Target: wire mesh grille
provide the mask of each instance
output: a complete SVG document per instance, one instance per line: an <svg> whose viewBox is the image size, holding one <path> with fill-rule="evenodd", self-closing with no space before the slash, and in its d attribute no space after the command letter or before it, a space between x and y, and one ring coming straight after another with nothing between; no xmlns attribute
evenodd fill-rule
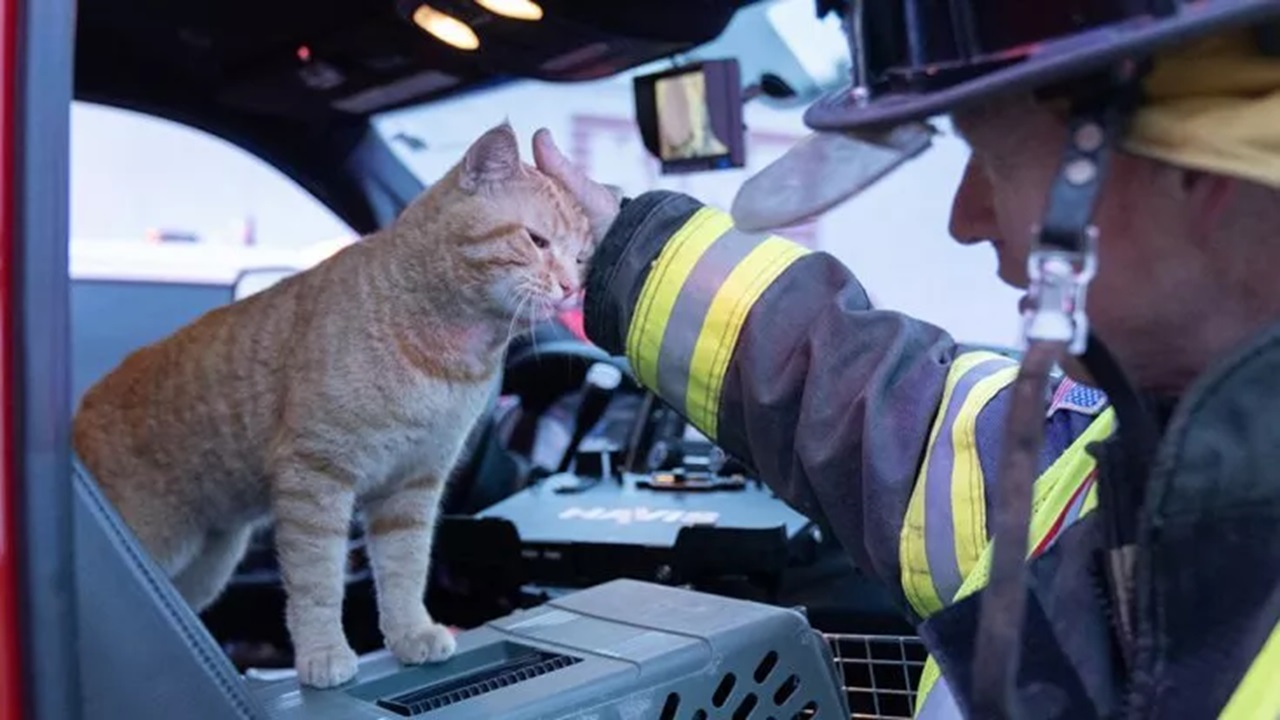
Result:
<svg viewBox="0 0 1280 720"><path fill-rule="evenodd" d="M914 713L917 690L927 653L919 639L911 636L843 634L823 634L832 649L835 664L841 678L848 701L854 719L911 719Z"/></svg>

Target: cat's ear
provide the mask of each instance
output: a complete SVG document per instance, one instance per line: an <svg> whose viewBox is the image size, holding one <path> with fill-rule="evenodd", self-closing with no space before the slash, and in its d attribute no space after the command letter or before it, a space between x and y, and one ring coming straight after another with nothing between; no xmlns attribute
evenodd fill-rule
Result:
<svg viewBox="0 0 1280 720"><path fill-rule="evenodd" d="M473 192L484 186L496 184L513 178L523 170L516 133L509 123L505 121L479 137L467 151L463 159L459 183L466 192Z"/></svg>

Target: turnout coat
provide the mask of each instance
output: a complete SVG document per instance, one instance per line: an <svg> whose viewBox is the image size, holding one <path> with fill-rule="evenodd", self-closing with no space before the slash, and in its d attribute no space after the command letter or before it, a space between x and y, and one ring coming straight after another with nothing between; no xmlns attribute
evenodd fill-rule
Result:
<svg viewBox="0 0 1280 720"><path fill-rule="evenodd" d="M961 346L940 328L899 313L873 308L855 276L838 260L775 236L739 232L726 214L682 194L660 191L629 199L593 259L587 278L585 326L591 339L610 352L626 355L637 377L727 451L742 459L786 502L830 529L863 570L877 577L916 626L930 654L916 711L921 718L965 715L978 608L990 558L988 524L1006 407L1018 361L997 352ZM1115 416L1102 393L1059 376L1051 384L1028 549L1031 578L1017 687L1025 706L1041 717L1280 718L1280 356L1279 324L1202 377L1184 397L1162 406L1163 438L1146 478L1116 478L1124 450L1111 439ZM1099 486L1119 481L1142 490L1141 504L1124 517L1100 497ZM1129 528L1134 539L1119 557L1106 549L1107 528Z"/></svg>

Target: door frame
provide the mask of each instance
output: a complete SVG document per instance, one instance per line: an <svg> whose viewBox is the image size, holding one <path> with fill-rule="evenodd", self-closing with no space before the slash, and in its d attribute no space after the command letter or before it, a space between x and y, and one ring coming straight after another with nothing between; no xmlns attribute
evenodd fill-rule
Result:
<svg viewBox="0 0 1280 720"><path fill-rule="evenodd" d="M3 335L0 364L0 594L9 598L0 622L0 720L78 720L82 709L78 651L78 608L76 592L69 431L70 421L68 264L70 107L73 93L75 16L74 0L4 0L0 20L0 208L0 331Z"/></svg>

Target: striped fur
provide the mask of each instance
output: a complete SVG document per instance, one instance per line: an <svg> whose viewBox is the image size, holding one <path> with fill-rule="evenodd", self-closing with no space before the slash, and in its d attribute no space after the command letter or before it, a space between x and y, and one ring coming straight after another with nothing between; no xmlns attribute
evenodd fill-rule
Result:
<svg viewBox="0 0 1280 720"><path fill-rule="evenodd" d="M288 600L287 619L302 684L326 688L352 679L357 665L341 624L348 525L358 508L366 520L382 630L388 647L405 663L437 661L453 653L453 637L430 618L423 604L434 518L443 485L496 383L506 343L527 322L549 316L557 303L578 290L590 242L586 217L559 185L521 161L515 133L504 124L482 135L448 174L407 208L391 226L345 249L323 263L249 298L208 313L165 339L136 351L86 393L74 421L73 446L137 536L196 611L210 605L224 588L254 529L274 520L278 554Z"/></svg>

